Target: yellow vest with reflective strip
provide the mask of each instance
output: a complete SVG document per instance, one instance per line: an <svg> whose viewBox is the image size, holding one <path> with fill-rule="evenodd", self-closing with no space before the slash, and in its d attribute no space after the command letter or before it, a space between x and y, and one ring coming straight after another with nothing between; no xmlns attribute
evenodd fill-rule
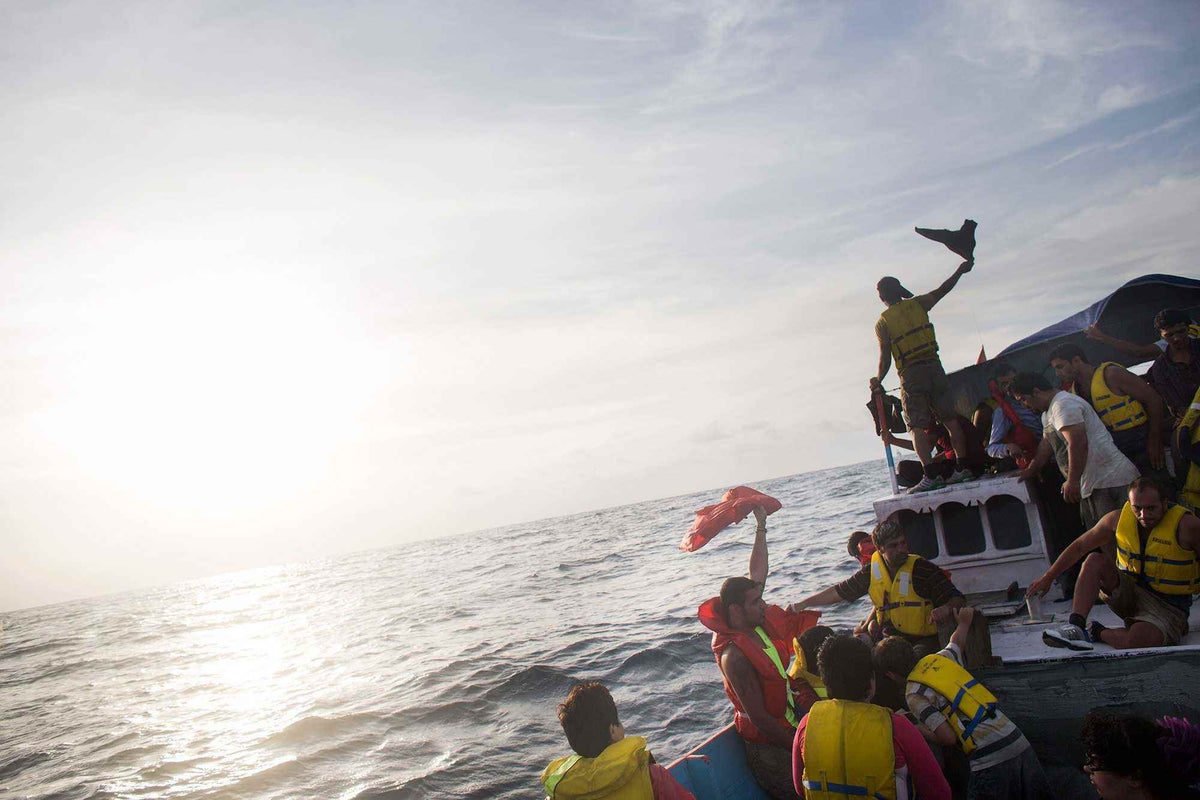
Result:
<svg viewBox="0 0 1200 800"><path fill-rule="evenodd" d="M793 645L796 658L788 672L788 676L793 680L803 680L809 684L821 699L827 699L828 695L827 689L819 676L809 671L805 656L798 639L793 639Z"/></svg>
<svg viewBox="0 0 1200 800"><path fill-rule="evenodd" d="M895 576L891 575L881 553L876 552L871 559L871 580L868 593L876 609L876 618L882 624L890 623L897 631L912 636L929 636L937 633L937 626L929 619L933 606L931 601L917 594L912 582L912 569L919 557L911 554L903 565L896 571Z"/></svg>
<svg viewBox="0 0 1200 800"><path fill-rule="evenodd" d="M777 668L786 685L787 708L785 714L787 721L794 727L798 726L798 721L788 673L774 643L761 626L756 626L755 631L763 642L765 653Z"/></svg>
<svg viewBox="0 0 1200 800"><path fill-rule="evenodd" d="M552 761L542 775L542 784L547 796L553 800L571 800L575 798L604 798L608 800L653 800L653 790L648 768L649 756L644 737L630 736L609 745L597 758L586 758L577 754Z"/></svg>
<svg viewBox="0 0 1200 800"><path fill-rule="evenodd" d="M969 755L977 748L974 733L979 723L996 715L998 709L996 697L973 677L970 673L953 660L937 654L933 654L923 657L908 676L908 680L928 686L948 701L949 706L941 712L953 730L964 752Z"/></svg>
<svg viewBox="0 0 1200 800"><path fill-rule="evenodd" d="M901 300L888 307L881 316L889 334L891 354L897 366L898 373L902 373L906 367L914 363L937 359L938 347L933 326L926 311L915 298Z"/></svg>
<svg viewBox="0 0 1200 800"><path fill-rule="evenodd" d="M1122 571L1143 579L1146 586L1162 594L1185 595L1200 591L1200 564L1195 553L1179 545L1177 537L1179 523L1188 510L1180 505L1172 505L1148 535L1145 551L1142 550L1137 520L1131 504L1127 502L1121 511L1116 533L1117 547L1117 565Z"/></svg>
<svg viewBox="0 0 1200 800"><path fill-rule="evenodd" d="M1189 463L1184 485L1180 493L1181 503L1185 505L1194 513L1200 513L1200 466ZM1180 423L1180 428L1190 428L1192 432L1190 443L1194 444L1200 441L1200 390L1198 390L1188 410ZM1177 464L1181 463L1183 459L1177 459Z"/></svg>
<svg viewBox="0 0 1200 800"><path fill-rule="evenodd" d="M892 800L896 798L895 758L891 710L872 704L833 699L820 701L814 704L808 714L802 750L804 765L802 779L807 800L852 800L865 797Z"/></svg>
<svg viewBox="0 0 1200 800"><path fill-rule="evenodd" d="M1090 386L1091 404L1107 428L1114 431L1126 430L1145 424L1149 419L1142 404L1128 395L1115 394L1104 379L1104 371L1109 366L1121 366L1115 362L1104 362L1095 369Z"/></svg>

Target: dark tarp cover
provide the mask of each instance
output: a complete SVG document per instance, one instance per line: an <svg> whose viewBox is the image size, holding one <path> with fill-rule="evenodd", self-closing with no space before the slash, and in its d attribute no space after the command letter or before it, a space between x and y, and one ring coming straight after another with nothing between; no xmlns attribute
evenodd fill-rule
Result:
<svg viewBox="0 0 1200 800"><path fill-rule="evenodd" d="M1054 383L1056 379L1048 363L1048 353L1061 344L1072 343L1081 347L1094 365L1111 360L1129 367L1141 360L1122 353L1085 335L1082 331L1094 323L1109 336L1139 344L1152 344L1160 338L1152 323L1156 313L1165 308L1179 308L1188 311L1194 320L1200 312L1200 280L1169 275L1151 274L1130 281L1096 303L1009 346L991 360L950 373L951 393L958 411L969 418L980 401L989 396L987 384L991 365L997 360L1005 360L1018 371L1041 372Z"/></svg>

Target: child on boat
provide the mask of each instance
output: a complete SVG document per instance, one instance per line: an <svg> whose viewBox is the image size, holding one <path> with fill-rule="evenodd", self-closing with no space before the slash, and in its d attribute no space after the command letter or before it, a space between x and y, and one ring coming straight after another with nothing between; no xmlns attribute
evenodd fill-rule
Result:
<svg viewBox="0 0 1200 800"><path fill-rule="evenodd" d="M610 692L602 683L590 682L573 686L565 701L558 707L558 717L575 755L554 760L544 771L541 778L547 797L553 800L624 798L635 800L695 800L694 796L680 785L666 769L655 763L643 737L626 737Z"/></svg>
<svg viewBox="0 0 1200 800"><path fill-rule="evenodd" d="M963 650L976 611L967 605L955 612L956 628L946 648L919 659L910 643L901 637L890 637L876 646L873 656L877 671L904 689L909 710L913 714L925 738L942 745L956 745L966 753L969 762L968 799L973 800L1034 800L1051 796L1046 778L1030 743L998 706L995 697L963 667Z"/></svg>

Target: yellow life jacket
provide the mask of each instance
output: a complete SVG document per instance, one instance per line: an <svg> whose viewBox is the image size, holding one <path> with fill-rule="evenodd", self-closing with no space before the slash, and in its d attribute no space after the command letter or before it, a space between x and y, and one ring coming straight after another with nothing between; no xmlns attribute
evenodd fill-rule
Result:
<svg viewBox="0 0 1200 800"><path fill-rule="evenodd" d="M891 575L882 554L876 551L871 560L871 580L868 593L876 609L876 618L882 624L890 623L899 632L912 636L929 636L937 633L937 626L929 619L933 608L931 601L917 594L912 581L912 570L919 557L911 554L903 565L896 571L895 576Z"/></svg>
<svg viewBox="0 0 1200 800"><path fill-rule="evenodd" d="M793 680L801 680L807 682L821 699L828 699L827 689L819 676L809 670L803 650L800 646L798 639L793 639L793 646L796 658L788 672L788 677Z"/></svg>
<svg viewBox="0 0 1200 800"><path fill-rule="evenodd" d="M1180 493L1181 503L1185 505L1194 513L1200 513L1200 466L1189 463L1184 485ZM1190 443L1194 444L1200 441L1200 390L1198 390L1188 410L1180 423L1180 428L1189 428L1192 432Z"/></svg>
<svg viewBox="0 0 1200 800"><path fill-rule="evenodd" d="M586 758L577 754L555 760L544 770L541 779L546 795L553 800L653 800L653 790L649 772L649 755L644 737L630 736L609 745L597 758Z"/></svg>
<svg viewBox="0 0 1200 800"><path fill-rule="evenodd" d="M908 676L908 680L927 686L947 700L950 705L941 711L953 730L964 752L969 756L978 746L973 737L979 723L996 715L998 708L996 697L966 670L953 660L937 654L933 654L923 657Z"/></svg>
<svg viewBox="0 0 1200 800"><path fill-rule="evenodd" d="M881 316L889 335L891 353L899 374L908 366L914 363L937 359L938 347L933 326L926 311L916 299L909 298L897 302L887 308Z"/></svg>
<svg viewBox="0 0 1200 800"><path fill-rule="evenodd" d="M1115 394L1105 382L1104 371L1109 366L1121 366L1115 362L1105 362L1095 368L1090 385L1091 403L1104 424L1110 430L1117 431L1131 429L1146 423L1148 416L1142 404L1128 395Z"/></svg>
<svg viewBox="0 0 1200 800"><path fill-rule="evenodd" d="M1149 534L1144 552L1141 545L1137 519L1131 505L1128 501L1121 512L1116 531L1118 568L1133 576L1142 578L1148 587L1159 593L1173 595L1187 595L1200 591L1200 566L1196 553L1179 545L1177 535L1180 520L1190 511L1180 505L1172 505Z"/></svg>
<svg viewBox="0 0 1200 800"><path fill-rule="evenodd" d="M876 705L835 699L820 701L814 704L808 714L802 750L804 765L802 779L807 800L847 800L864 797L891 800L897 798L891 710Z"/></svg>

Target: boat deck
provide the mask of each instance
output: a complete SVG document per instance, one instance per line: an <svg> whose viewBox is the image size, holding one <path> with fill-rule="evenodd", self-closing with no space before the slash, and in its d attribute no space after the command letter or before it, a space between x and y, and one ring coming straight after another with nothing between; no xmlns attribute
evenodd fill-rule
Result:
<svg viewBox="0 0 1200 800"><path fill-rule="evenodd" d="M1024 604L1021 600L989 602L968 598L978 604L988 618L993 654L1006 664L1038 662L1071 659L1127 657L1146 653L1161 652L1162 648L1146 648L1117 650L1106 644L1096 642L1092 651L1075 651L1047 646L1042 639L1043 631L1066 624L1070 614L1070 604L1064 601L1056 602L1042 598L1042 612L1046 619L1038 621L1030 620ZM1174 650L1200 651L1200 615L1192 614L1189 619L1190 625L1188 634ZM1089 615L1089 621L1095 620L1108 627L1122 627L1123 623L1104 603L1097 603Z"/></svg>

